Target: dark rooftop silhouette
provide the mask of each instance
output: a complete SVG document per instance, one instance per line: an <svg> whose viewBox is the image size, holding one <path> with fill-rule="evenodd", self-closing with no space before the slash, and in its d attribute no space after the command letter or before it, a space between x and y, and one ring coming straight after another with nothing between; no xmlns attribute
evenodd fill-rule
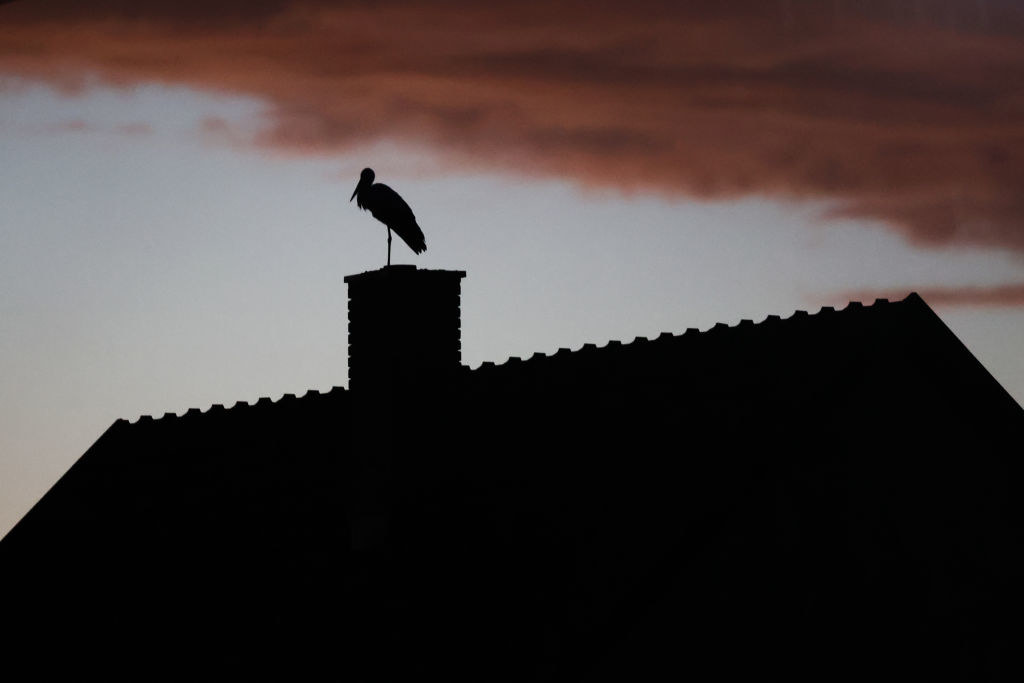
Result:
<svg viewBox="0 0 1024 683"><path fill-rule="evenodd" d="M474 371L459 365L458 291L464 272L393 268L349 277L351 388L113 424L0 544L9 618L23 627L14 656L56 675L96 671L122 678L183 675L325 677L370 681L422 680L750 680L997 680L1015 678L1017 591L1021 569L1019 444L1024 436L1024 412L918 296L726 326L482 365ZM397 291L437 299L412 323L388 314ZM403 366L399 349L412 345L416 362Z"/></svg>

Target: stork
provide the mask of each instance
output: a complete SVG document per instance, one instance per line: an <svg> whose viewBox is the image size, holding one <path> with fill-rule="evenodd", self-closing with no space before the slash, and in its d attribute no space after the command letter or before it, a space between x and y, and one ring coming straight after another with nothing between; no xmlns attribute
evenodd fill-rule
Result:
<svg viewBox="0 0 1024 683"><path fill-rule="evenodd" d="M361 173L359 181L349 201L357 198L357 206L361 209L370 211L374 218L385 224L388 230L388 250L387 265L390 266L391 243L392 239L391 234L392 230L397 233L408 246L417 254L426 250L425 238L408 204L389 186L379 183L374 183L375 175L373 169L365 168Z"/></svg>

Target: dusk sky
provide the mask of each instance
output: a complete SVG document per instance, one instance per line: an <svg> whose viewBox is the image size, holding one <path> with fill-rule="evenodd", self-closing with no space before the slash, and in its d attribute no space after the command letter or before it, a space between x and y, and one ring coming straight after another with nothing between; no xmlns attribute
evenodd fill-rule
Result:
<svg viewBox="0 0 1024 683"><path fill-rule="evenodd" d="M0 530L4 534L114 420L329 388L346 384L346 275L381 267L386 257L386 229L348 199L366 165L410 202L429 246L419 258L396 239L393 262L467 271L462 300L464 363L492 360L752 319L918 291L1015 399L1024 404L1024 11L1021 0L765 0L677 2L336 2L287 0L23 0L0 4Z"/></svg>

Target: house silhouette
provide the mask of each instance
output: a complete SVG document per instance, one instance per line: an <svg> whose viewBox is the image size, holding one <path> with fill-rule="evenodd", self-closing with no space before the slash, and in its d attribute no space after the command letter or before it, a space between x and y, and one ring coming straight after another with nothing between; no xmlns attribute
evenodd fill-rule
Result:
<svg viewBox="0 0 1024 683"><path fill-rule="evenodd" d="M1017 680L1021 547L1019 481L1024 412L918 296L728 326L492 363L471 370L461 365L459 299L463 273L397 266L348 277L350 388L114 423L0 543L5 615L15 630L3 658L43 677L100 674L107 678L311 678L361 681L948 680Z"/></svg>

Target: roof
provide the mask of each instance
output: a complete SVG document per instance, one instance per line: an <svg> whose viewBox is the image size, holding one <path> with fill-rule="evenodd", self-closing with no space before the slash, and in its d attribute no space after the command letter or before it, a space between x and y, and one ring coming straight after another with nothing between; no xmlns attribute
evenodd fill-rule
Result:
<svg viewBox="0 0 1024 683"><path fill-rule="evenodd" d="M720 364L744 362L745 366L731 368L735 381L754 382L759 373L775 372L775 382L799 380L801 367L818 356L833 358L825 366L849 365L881 352L876 363L899 352L919 352L935 342L936 335L969 355L968 372L977 373L979 381L1002 388L915 292L896 303L880 297L871 304L851 302L841 310L825 305L813 314L799 309L786 319L774 314L757 323L747 318L732 326L720 323L704 331L691 327L681 333L663 332L655 338L637 337L628 342L613 340L601 347L588 342L578 349L561 348L550 354L538 352L527 358L511 357L499 363L489 361L465 372L472 388L514 384L525 387L541 385L607 383L629 378L639 381L656 381L669 375L686 374L691 381L712 363L719 363L719 373L710 380L723 380ZM327 395L338 401L346 389L337 386L325 395L314 389L299 397L289 392L276 401L264 396L252 403L241 401L226 409L220 403L203 410L194 407L181 414L166 413L162 416L141 415L132 424L208 415L211 421L224 411L244 412L249 409L290 411L315 406ZM377 276L384 271L379 270L348 277ZM464 276L464 271L420 271L434 272ZM787 360L785 365L765 363L772 358ZM813 373L820 376L822 367L814 367ZM1003 389L1006 399L1013 400ZM395 271L403 266L390 266Z"/></svg>
<svg viewBox="0 0 1024 683"><path fill-rule="evenodd" d="M513 357L500 364L486 362L472 372L472 386L488 391L500 386L501 390L548 391L560 386L570 391L628 387L640 393L667 386L708 397L721 396L734 401L740 392L749 395L780 394L814 386L825 392L836 390L836 383L863 383L870 374L882 374L891 383L904 375L917 391L923 383L949 385L951 379L968 384L965 388L993 393L1018 412L1020 407L915 292L898 302L879 299L867 306L854 301L839 311L827 305L814 314L799 310L786 319L771 314L758 324L747 318L732 326L719 323L704 332L691 328L680 334L664 332L652 339L638 337L628 344L613 340L601 348L590 343L577 350L563 348L550 355L537 353L526 359Z"/></svg>
<svg viewBox="0 0 1024 683"><path fill-rule="evenodd" d="M1013 647L997 625L1013 616L1006 597L1024 568L1015 520L1020 517L1018 445L1024 437L1024 412L916 294L902 300L790 316L556 353L464 370L458 381L411 396L370 396L341 390L115 423L0 544L6 584L20 586L11 612L74 654L74 667L110 669L103 642L118 641L117 671L126 677L155 661L233 674L340 672L354 679L540 680L653 678L658 670L701 677L855 678L885 668L939 678L997 661ZM26 656L42 656L35 640L22 646Z"/></svg>

